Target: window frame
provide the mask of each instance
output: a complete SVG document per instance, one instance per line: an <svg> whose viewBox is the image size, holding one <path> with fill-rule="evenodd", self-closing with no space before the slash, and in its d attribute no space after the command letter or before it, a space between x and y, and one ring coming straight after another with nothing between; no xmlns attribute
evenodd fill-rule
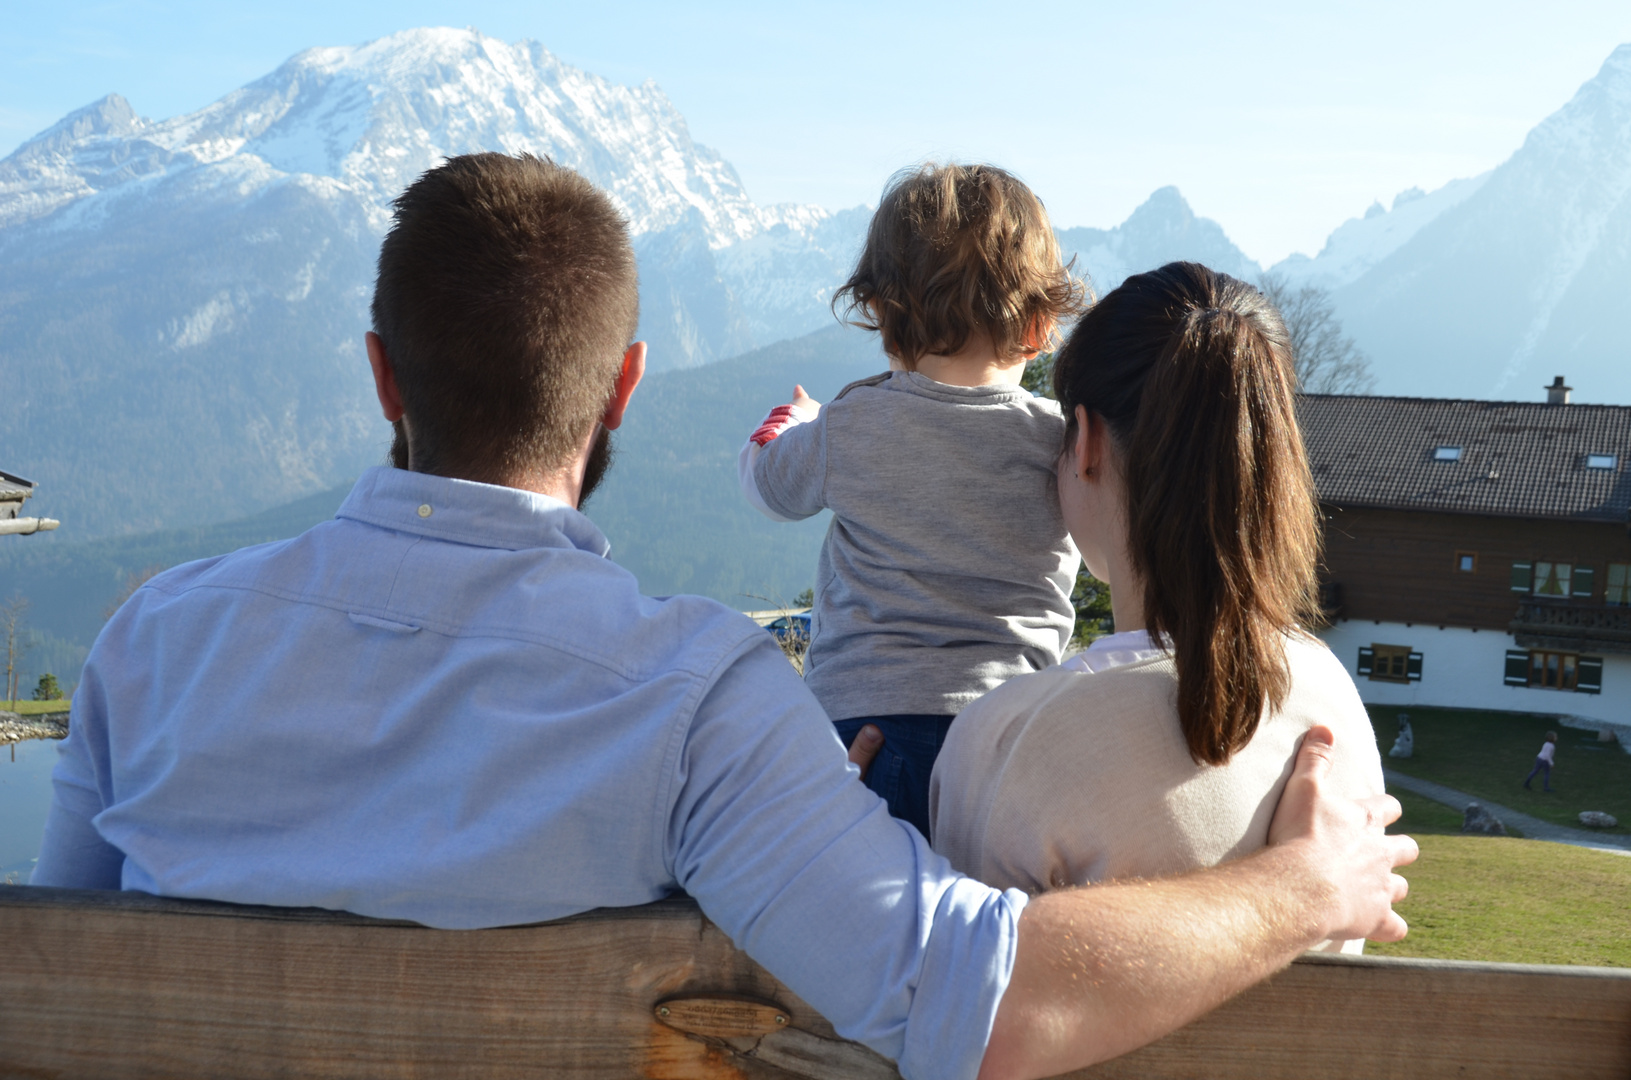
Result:
<svg viewBox="0 0 1631 1080"><path fill-rule="evenodd" d="M1478 553L1474 551L1459 550L1455 552L1454 565L1455 572L1477 574ZM1463 560L1470 560L1471 566L1462 566Z"/></svg>
<svg viewBox="0 0 1631 1080"><path fill-rule="evenodd" d="M1421 680L1422 654L1407 646L1378 643L1373 643L1367 648L1362 648L1359 669L1359 673L1367 676L1372 681L1405 684ZM1368 671L1364 665L1367 659L1371 662Z"/></svg>
<svg viewBox="0 0 1631 1080"><path fill-rule="evenodd" d="M1608 563L1605 577L1604 594L1604 606L1631 606L1631 563ZM1620 571L1618 582L1614 581L1616 568Z"/></svg>
<svg viewBox="0 0 1631 1080"><path fill-rule="evenodd" d="M1573 563L1553 560L1536 560L1532 563L1534 568L1532 594L1537 597L1555 600L1566 600L1571 598ZM1542 583L1555 584L1556 591L1542 591ZM1542 572L1542 567L1546 568L1546 573Z"/></svg>
<svg viewBox="0 0 1631 1080"><path fill-rule="evenodd" d="M1579 654L1550 649L1530 649L1529 654L1529 676L1526 684L1529 688L1570 692L1576 692L1581 658ZM1556 672L1555 680L1550 678L1550 672ZM1536 678L1537 670L1540 674L1540 682Z"/></svg>

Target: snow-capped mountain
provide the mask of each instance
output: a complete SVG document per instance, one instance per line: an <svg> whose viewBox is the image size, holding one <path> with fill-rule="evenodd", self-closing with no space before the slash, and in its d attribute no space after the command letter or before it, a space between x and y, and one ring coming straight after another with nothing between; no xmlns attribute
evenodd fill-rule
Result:
<svg viewBox="0 0 1631 1080"><path fill-rule="evenodd" d="M544 153L602 185L628 216L641 260L643 323L654 370L700 364L826 324L825 301L864 229L864 214L834 215L818 207L754 205L730 165L691 138L684 120L656 85L620 86L561 63L536 43L507 44L469 30L408 30L359 47L312 49L196 113L160 121L144 119L115 94L73 113L0 161L0 394L13 411L0 442L11 468L28 467L83 536L228 518L343 481L378 458L384 449L360 349L377 250L393 197L418 174L450 155L481 150Z"/></svg>
<svg viewBox="0 0 1631 1080"><path fill-rule="evenodd" d="M1415 230L1408 239L1333 291L1338 313L1373 362L1381 392L1437 396L1539 399L1540 388L1562 373L1576 389L1575 400L1631 404L1631 354L1626 335L1627 286L1631 281L1631 49L1622 44L1571 100L1531 131L1520 148L1460 200Z"/></svg>
<svg viewBox="0 0 1631 1080"><path fill-rule="evenodd" d="M1349 284L1402 246L1430 222L1475 194L1491 174L1485 173L1472 178L1454 180L1428 194L1416 187L1397 193L1390 210L1377 201L1363 215L1344 222L1329 237L1316 258L1296 253L1272 267L1271 272L1284 278L1292 286L1311 285L1330 290Z"/></svg>
<svg viewBox="0 0 1631 1080"><path fill-rule="evenodd" d="M1176 187L1159 188L1120 225L1107 230L1083 227L1056 230L1066 259L1076 258L1075 272L1087 275L1098 296L1110 291L1130 275L1150 270L1175 260L1195 261L1247 280L1256 280L1262 269L1229 239L1220 225L1209 219L1196 216Z"/></svg>
<svg viewBox="0 0 1631 1080"><path fill-rule="evenodd" d="M713 248L748 238L777 223L813 224L828 215L815 207L758 207L749 199L734 171L716 152L692 142L684 120L655 83L623 87L562 63L536 42L508 44L470 30L439 29L408 30L358 47L313 48L298 54L269 75L192 114L157 122L139 118L116 94L72 115L20 148L0 166L0 226L39 217L79 200L197 170L212 170L218 183L264 185L288 177L321 178L364 201L375 229L385 228L391 199L421 173L448 156L480 149L545 154L583 174L613 195L637 235L669 227L695 210Z"/></svg>

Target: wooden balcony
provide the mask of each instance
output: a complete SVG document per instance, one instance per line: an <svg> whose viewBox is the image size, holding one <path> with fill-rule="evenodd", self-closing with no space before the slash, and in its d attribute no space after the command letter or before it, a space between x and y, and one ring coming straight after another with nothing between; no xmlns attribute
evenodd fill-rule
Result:
<svg viewBox="0 0 1631 1080"><path fill-rule="evenodd" d="M1562 601L1526 600L1521 602L1509 627L1519 647L1575 652L1631 654L1631 607L1579 604Z"/></svg>
<svg viewBox="0 0 1631 1080"><path fill-rule="evenodd" d="M475 931L445 931L324 911L273 909L160 899L140 894L0 887L0 1077L261 1078L555 1077L768 1080L889 1080L897 1075L890 1062L837 1036L827 1022L743 954L686 899L529 926ZM1624 1079L1631 1074L1631 971L1326 956L1306 958L1200 1020L1143 1050L1078 1074L1082 1078L1317 1080L1432 1077Z"/></svg>

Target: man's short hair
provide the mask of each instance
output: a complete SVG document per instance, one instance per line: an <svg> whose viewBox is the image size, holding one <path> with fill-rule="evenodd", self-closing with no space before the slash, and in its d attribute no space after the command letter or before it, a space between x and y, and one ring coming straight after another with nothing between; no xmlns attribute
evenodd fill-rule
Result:
<svg viewBox="0 0 1631 1080"><path fill-rule="evenodd" d="M638 322L638 275L625 221L607 195L573 171L536 156L482 153L453 158L422 175L395 200L394 222L381 247L371 318L392 363L410 428L415 469L422 472L500 484L523 470L559 468L570 461L607 405Z"/></svg>
<svg viewBox="0 0 1631 1080"><path fill-rule="evenodd" d="M1045 345L1037 334L1083 311L1087 288L1070 275L1040 199L1020 180L994 165L927 165L892 176L872 221L855 270L834 296L834 311L843 306L856 325L880 333L885 352L910 370L923 355L954 355L976 334L988 335L999 356L1017 355Z"/></svg>

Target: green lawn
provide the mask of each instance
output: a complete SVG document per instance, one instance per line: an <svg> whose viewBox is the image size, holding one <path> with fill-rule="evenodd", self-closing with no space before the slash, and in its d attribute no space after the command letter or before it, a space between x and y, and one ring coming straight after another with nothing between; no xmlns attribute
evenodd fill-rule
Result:
<svg viewBox="0 0 1631 1080"><path fill-rule="evenodd" d="M0 710L15 712L21 716L32 716L50 713L65 713L70 709L68 700L44 701L18 700L13 704L0 698Z"/></svg>
<svg viewBox="0 0 1631 1080"><path fill-rule="evenodd" d="M1631 936L1626 898L1631 897L1631 857L1554 843L1495 837L1437 835L1424 828L1413 830L1421 848L1421 859L1403 871L1410 883L1410 896L1396 908L1412 928L1404 942L1382 945L1367 942L1366 954L1489 961L1631 967Z"/></svg>
<svg viewBox="0 0 1631 1080"><path fill-rule="evenodd" d="M1437 782L1560 825L1581 828L1577 815L1584 810L1603 810L1617 817L1622 824L1611 832L1625 835L1631 822L1631 757L1616 744L1598 743L1596 733L1560 726L1555 719L1543 716L1419 707L1373 706L1369 709L1385 765L1399 772ZM1557 731L1559 738L1550 794L1541 793L1538 777L1531 792L1521 787L1548 730ZM1408 711L1415 733L1414 757L1402 760L1385 757L1397 734L1397 714Z"/></svg>

